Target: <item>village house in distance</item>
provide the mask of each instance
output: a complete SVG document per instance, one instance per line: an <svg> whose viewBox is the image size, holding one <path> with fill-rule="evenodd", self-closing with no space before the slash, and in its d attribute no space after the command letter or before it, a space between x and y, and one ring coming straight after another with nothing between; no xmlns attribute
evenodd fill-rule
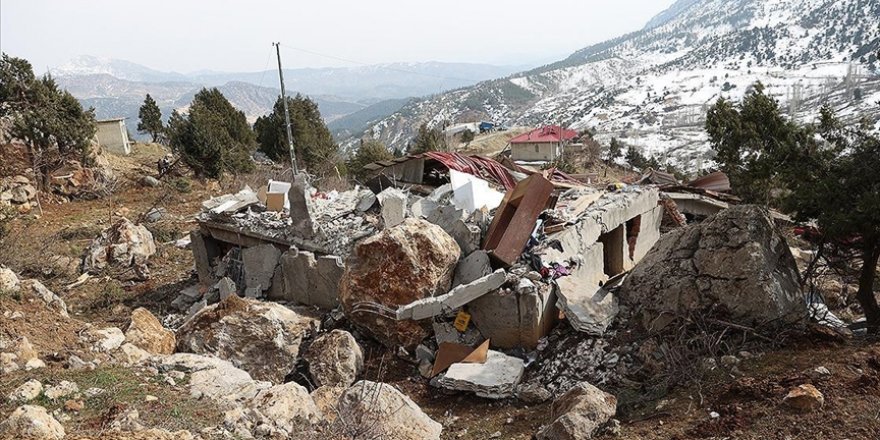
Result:
<svg viewBox="0 0 880 440"><path fill-rule="evenodd" d="M556 160L563 155L564 148L564 144L576 138L577 132L573 130L564 129L557 125L552 125L539 128L510 139L511 157L514 161L547 162L551 162Z"/></svg>

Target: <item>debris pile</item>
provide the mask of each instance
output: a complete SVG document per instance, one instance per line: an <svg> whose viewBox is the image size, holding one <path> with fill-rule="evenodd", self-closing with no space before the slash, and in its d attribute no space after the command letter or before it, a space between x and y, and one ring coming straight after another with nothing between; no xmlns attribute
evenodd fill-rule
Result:
<svg viewBox="0 0 880 440"><path fill-rule="evenodd" d="M156 253L157 249L151 233L145 226L135 224L123 217L110 227L102 231L100 235L92 242L83 255L82 268L82 273L96 273L111 268L126 270L131 269L136 279L144 280L149 278L149 269L147 265L147 260Z"/></svg>

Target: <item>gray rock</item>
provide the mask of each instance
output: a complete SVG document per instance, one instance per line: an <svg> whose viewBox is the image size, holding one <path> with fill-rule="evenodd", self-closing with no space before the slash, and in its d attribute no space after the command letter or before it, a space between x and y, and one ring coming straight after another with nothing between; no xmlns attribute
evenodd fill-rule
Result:
<svg viewBox="0 0 880 440"><path fill-rule="evenodd" d="M590 439L598 429L607 423L616 413L617 400L614 396L604 392L586 382L581 382L552 403L551 414L560 415L549 425L540 430L536 436L538 440L571 440Z"/></svg>
<svg viewBox="0 0 880 440"><path fill-rule="evenodd" d="M427 415L408 397L390 385L376 382L360 381L344 392L340 397L336 408L338 415L335 422L331 427L332 433L349 438L379 438L389 440L439 440L442 432L442 425L433 420Z"/></svg>
<svg viewBox="0 0 880 440"><path fill-rule="evenodd" d="M37 398L43 390L41 382L35 379L31 379L21 385L11 392L6 398L11 402L25 403Z"/></svg>
<svg viewBox="0 0 880 440"><path fill-rule="evenodd" d="M400 224L406 219L407 205L407 194L396 188L392 187L384 190L376 196L382 208L382 217L386 228L390 228Z"/></svg>
<svg viewBox="0 0 880 440"><path fill-rule="evenodd" d="M158 187L160 183L161 182L157 179L151 176L145 176L141 178L141 184L148 187Z"/></svg>
<svg viewBox="0 0 880 440"><path fill-rule="evenodd" d="M270 288L275 271L279 263L282 252L275 246L271 244L265 244L244 249L242 252L242 258L245 275L245 288L259 288L264 291Z"/></svg>
<svg viewBox="0 0 880 440"><path fill-rule="evenodd" d="M806 303L799 287L796 265L785 239L776 231L772 220L767 212L754 205L741 205L720 212L702 223L681 228L664 235L624 281L620 290L621 299L642 315L644 326L650 329L661 329L677 317L695 313L708 314L721 308L734 322L746 325L757 325L772 322L782 323L799 321L807 316Z"/></svg>
<svg viewBox="0 0 880 440"><path fill-rule="evenodd" d="M352 335L346 331L337 329L318 337L309 347L303 357L309 363L309 372L312 379L318 387L325 386L335 387L340 386L347 387L354 383L358 375L363 371L364 365L363 352Z"/></svg>
<svg viewBox="0 0 880 440"><path fill-rule="evenodd" d="M524 364L522 360L499 352L490 350L485 363L456 363L451 365L445 374L441 375L438 381L438 385L446 389L469 392L474 392L477 396L495 399L507 398L513 395L522 377L524 370Z"/></svg>
<svg viewBox="0 0 880 440"><path fill-rule="evenodd" d="M478 250L471 253L459 262L456 268L453 281L453 287L463 284L467 284L485 276L490 274L492 270L488 253L483 250Z"/></svg>

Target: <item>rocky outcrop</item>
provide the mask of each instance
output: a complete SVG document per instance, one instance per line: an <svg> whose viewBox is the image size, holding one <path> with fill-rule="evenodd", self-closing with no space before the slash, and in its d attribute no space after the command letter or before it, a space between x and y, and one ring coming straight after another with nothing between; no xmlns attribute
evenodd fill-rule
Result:
<svg viewBox="0 0 880 440"><path fill-rule="evenodd" d="M111 267L122 268L134 268L138 277L143 278L148 277L147 261L157 250L153 237L149 230L143 225L137 225L124 218L105 230L90 244L83 257L82 268L83 272L97 272Z"/></svg>
<svg viewBox="0 0 880 440"><path fill-rule="evenodd" d="M163 327L160 321L151 313L146 309L141 307L134 310L131 315L131 322L125 333L125 341L153 354L172 354L176 346L176 340L174 332Z"/></svg>
<svg viewBox="0 0 880 440"><path fill-rule="evenodd" d="M792 322L806 317L806 305L798 284L798 274L794 259L785 240L776 230L767 212L756 206L742 205L719 212L702 223L675 230L662 238L623 282L620 292L622 299L642 315L645 326L650 329L660 329L677 317L693 313L721 315L743 324L754 325L770 322Z"/></svg>
<svg viewBox="0 0 880 440"><path fill-rule="evenodd" d="M338 413L337 420L332 426L333 432L346 438L381 438L387 440L439 440L443 426L429 417L408 397L390 385L367 381L360 381L348 389L340 396L336 409Z"/></svg>
<svg viewBox="0 0 880 440"><path fill-rule="evenodd" d="M65 437L65 431L62 425L56 420L41 406L24 405L15 409L6 420L0 423L0 438L7 438L26 439L30 438L50 440L56 439L59 440Z"/></svg>
<svg viewBox="0 0 880 440"><path fill-rule="evenodd" d="M597 430L605 424L615 415L617 400L614 396L604 392L589 383L582 382L569 390L552 404L551 413L558 416L551 424L543 428L536 436L538 440L577 440L590 439Z"/></svg>
<svg viewBox="0 0 880 440"><path fill-rule="evenodd" d="M213 355L231 362L237 367L246 371L256 379L269 381L273 383L283 383L285 376L294 369L303 335L318 328L319 320L275 303L263 302L231 295L221 302L202 309L177 330L177 351Z"/></svg>
<svg viewBox="0 0 880 440"><path fill-rule="evenodd" d="M460 255L460 249L454 240L439 227L422 220L409 218L399 225L385 230L359 243L347 262L346 271L340 283L340 300L348 317L359 327L388 347L402 346L411 349L429 333L421 322L398 321L384 313L421 299L445 293L449 290L454 269Z"/></svg>
<svg viewBox="0 0 880 440"><path fill-rule="evenodd" d="M317 338L309 347L303 357L308 362L310 375L316 386L340 386L347 387L354 383L357 377L363 371L363 351L351 334L342 330L334 330Z"/></svg>

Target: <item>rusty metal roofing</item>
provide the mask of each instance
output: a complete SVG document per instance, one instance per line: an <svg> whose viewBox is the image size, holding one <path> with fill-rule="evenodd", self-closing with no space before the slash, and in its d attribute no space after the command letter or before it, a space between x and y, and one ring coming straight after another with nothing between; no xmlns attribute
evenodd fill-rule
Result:
<svg viewBox="0 0 880 440"><path fill-rule="evenodd" d="M731 190L731 186L730 181L727 175L720 170L694 180L687 184L689 186L708 190L718 192L727 192Z"/></svg>

